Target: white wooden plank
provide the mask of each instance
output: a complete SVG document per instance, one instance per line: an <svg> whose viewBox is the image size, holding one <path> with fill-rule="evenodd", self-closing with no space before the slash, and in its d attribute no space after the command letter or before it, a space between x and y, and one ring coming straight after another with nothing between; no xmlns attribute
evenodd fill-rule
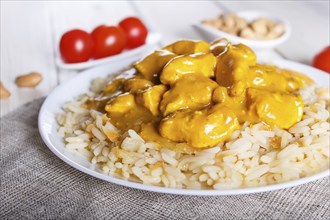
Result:
<svg viewBox="0 0 330 220"><path fill-rule="evenodd" d="M53 52L53 46L51 40L51 32L47 8L45 2L24 2L26 1L5 2L1 1L1 80L10 91L12 95L8 100L1 100L1 116L17 108L23 104L39 97L47 95L54 87L57 83L57 79L56 70L54 65ZM34 89L26 89L18 88L14 82L18 75L29 73L34 70L41 73L44 79L41 84Z"/></svg>
<svg viewBox="0 0 330 220"><path fill-rule="evenodd" d="M60 39L63 33L71 29L79 28L89 32L99 25L103 24L110 25L117 25L120 20L126 17L136 15L135 11L134 11L129 3L125 1L107 1L109 2L101 1L80 1L60 2L50 2L52 21L52 26L54 33L54 41L53 43L56 49L57 54L58 52L58 47ZM60 70L59 75L59 81L62 82L71 78L75 76L79 72L77 71Z"/></svg>
<svg viewBox="0 0 330 220"><path fill-rule="evenodd" d="M193 28L191 24L199 21L206 18L215 16L221 12L211 1L134 1L139 7L146 18L152 22L154 27L158 32L162 33L163 37L162 43L165 45L176 40L181 39L202 39L202 36Z"/></svg>
<svg viewBox="0 0 330 220"><path fill-rule="evenodd" d="M306 63L310 63L314 55L324 47L330 44L329 39L330 39L329 30L330 26L329 9L329 1L218 1L219 4L222 4L232 11L255 10L267 11L276 15L284 17L292 24L292 36L282 45L278 47L278 51L286 57L293 60Z"/></svg>

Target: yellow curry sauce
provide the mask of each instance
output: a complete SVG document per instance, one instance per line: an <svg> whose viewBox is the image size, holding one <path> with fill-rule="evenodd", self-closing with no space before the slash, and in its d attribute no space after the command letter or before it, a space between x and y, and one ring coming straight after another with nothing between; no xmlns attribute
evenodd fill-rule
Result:
<svg viewBox="0 0 330 220"><path fill-rule="evenodd" d="M203 41L181 40L154 52L135 64L133 68L109 83L101 93L87 102L87 106L107 113L113 124L123 132L132 129L139 133L145 140L156 142L159 146L185 152L198 148L210 148L229 138L233 131L239 129L240 125L246 121L253 123L263 122L271 127L275 126L286 129L302 119L304 105L302 98L295 93L313 80L301 74L269 65L257 64L255 52L243 44L233 45L220 40L209 44Z"/></svg>

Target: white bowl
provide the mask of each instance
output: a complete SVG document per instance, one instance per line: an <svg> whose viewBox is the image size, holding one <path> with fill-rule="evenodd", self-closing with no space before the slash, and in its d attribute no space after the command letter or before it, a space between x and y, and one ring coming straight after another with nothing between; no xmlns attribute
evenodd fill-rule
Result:
<svg viewBox="0 0 330 220"><path fill-rule="evenodd" d="M329 175L329 170L324 171L313 175L292 181L271 185L247 188L243 188L227 190L208 190L178 189L146 185L137 182L129 181L115 177L106 175L101 172L85 158L75 151L68 150L65 146L62 138L58 135L57 131L59 127L55 119L56 114L63 112L61 107L66 103L71 101L80 94L87 92L92 80L97 77L105 77L110 73L114 73L128 66L134 60L123 60L116 63L111 63L86 70L72 79L63 83L53 90L44 102L39 113L38 123L39 131L43 140L51 151L62 160L71 166L87 174L106 181L117 184L133 188L156 192L187 195L232 195L270 191L299 185L325 177ZM330 75L326 73L306 65L284 60L272 61L272 64L304 73L314 79L319 86L329 86Z"/></svg>
<svg viewBox="0 0 330 220"><path fill-rule="evenodd" d="M265 17L271 19L277 23L281 23L285 25L285 30L284 34L279 37L275 39L267 40L251 40L235 36L215 28L208 25L203 24L200 22L192 24L208 41L212 41L221 38L225 38L234 43L242 43L250 47L254 50L268 50L272 49L281 44L287 40L291 34L291 27L288 21L284 19L266 12L252 11L243 11L241 12L235 12L238 16L243 18L249 22L257 19L261 17Z"/></svg>
<svg viewBox="0 0 330 220"><path fill-rule="evenodd" d="M142 54L142 53L146 52L151 49L159 42L161 38L161 34L152 32L150 32L147 37L146 42L145 44L139 47L129 50L125 50L121 53L120 54L107 57L98 59L92 59L88 61L84 62L76 63L65 63L61 58L59 52L57 54L56 59L56 63L59 68L70 70L80 70L88 68L106 63L110 62L114 62L125 59L135 57L136 60L138 56Z"/></svg>

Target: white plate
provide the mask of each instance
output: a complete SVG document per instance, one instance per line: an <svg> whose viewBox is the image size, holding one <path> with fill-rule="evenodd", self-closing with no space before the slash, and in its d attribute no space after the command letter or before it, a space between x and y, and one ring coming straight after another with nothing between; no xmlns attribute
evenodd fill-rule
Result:
<svg viewBox="0 0 330 220"><path fill-rule="evenodd" d="M139 47L130 50L126 50L119 54L99 59L95 59L95 60L92 59L88 61L79 63L64 63L60 56L59 52L57 52L56 61L57 66L60 68L70 70L80 70L89 68L98 65L104 64L110 62L114 62L120 60L124 60L132 57L137 56L150 49L154 46L159 42L161 38L161 34L152 32L150 33L149 33L145 44Z"/></svg>
<svg viewBox="0 0 330 220"><path fill-rule="evenodd" d="M274 15L266 12L252 11L244 11L240 12L234 12L239 16L250 22L257 19L261 17L265 17L270 19L278 23L283 23L285 27L285 31L283 35L275 39L267 40L251 40L239 37L232 35L220 30L207 25L202 24L200 20L192 25L205 37L207 41L212 41L221 38L225 38L234 43L242 43L250 47L254 50L267 50L272 49L281 44L287 40L291 34L291 27L288 21L284 19Z"/></svg>
<svg viewBox="0 0 330 220"><path fill-rule="evenodd" d="M125 60L115 64L111 63L90 69L83 72L69 81L61 84L47 97L42 106L39 113L38 124L40 133L44 141L51 151L68 164L77 169L87 174L106 181L117 184L138 189L157 192L188 195L231 195L253 193L276 190L299 185L325 177L329 175L329 170L321 172L315 175L288 182L272 185L249 188L244 188L228 190L203 190L181 189L177 189L154 186L144 185L140 183L128 181L102 174L86 159L74 151L65 149L62 139L57 132L58 126L55 119L55 115L62 112L61 106L70 101L75 97L87 91L93 78L100 77L104 77L111 73L118 71L130 64L133 60ZM314 79L319 86L329 86L330 75L306 65L284 60L277 60L272 62L273 64L304 73Z"/></svg>

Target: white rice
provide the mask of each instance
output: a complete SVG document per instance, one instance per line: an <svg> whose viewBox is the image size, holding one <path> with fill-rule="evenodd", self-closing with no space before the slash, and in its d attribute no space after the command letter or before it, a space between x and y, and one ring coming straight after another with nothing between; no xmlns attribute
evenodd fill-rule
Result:
<svg viewBox="0 0 330 220"><path fill-rule="evenodd" d="M108 175L119 176L124 179L139 181L151 185L157 185L174 188L209 189L227 189L249 187L273 184L292 180L314 174L329 168L330 134L329 103L328 90L311 88L304 89L300 93L305 102L305 106L303 119L288 130L284 130L277 128L271 130L262 123L251 125L247 122L242 125L241 130L234 131L229 141L210 149L203 150L190 154L179 153L165 148L157 149L158 144L144 141L135 131L131 130L124 134L120 133L118 129L114 127L106 116L94 110L89 111L83 107L86 97L81 98L64 106L64 113L57 116L57 120L60 126L58 132L63 137L68 149L76 151L84 156ZM104 85L104 81L98 79L93 84L93 92L100 90L97 84ZM120 145L120 138L123 139Z"/></svg>

